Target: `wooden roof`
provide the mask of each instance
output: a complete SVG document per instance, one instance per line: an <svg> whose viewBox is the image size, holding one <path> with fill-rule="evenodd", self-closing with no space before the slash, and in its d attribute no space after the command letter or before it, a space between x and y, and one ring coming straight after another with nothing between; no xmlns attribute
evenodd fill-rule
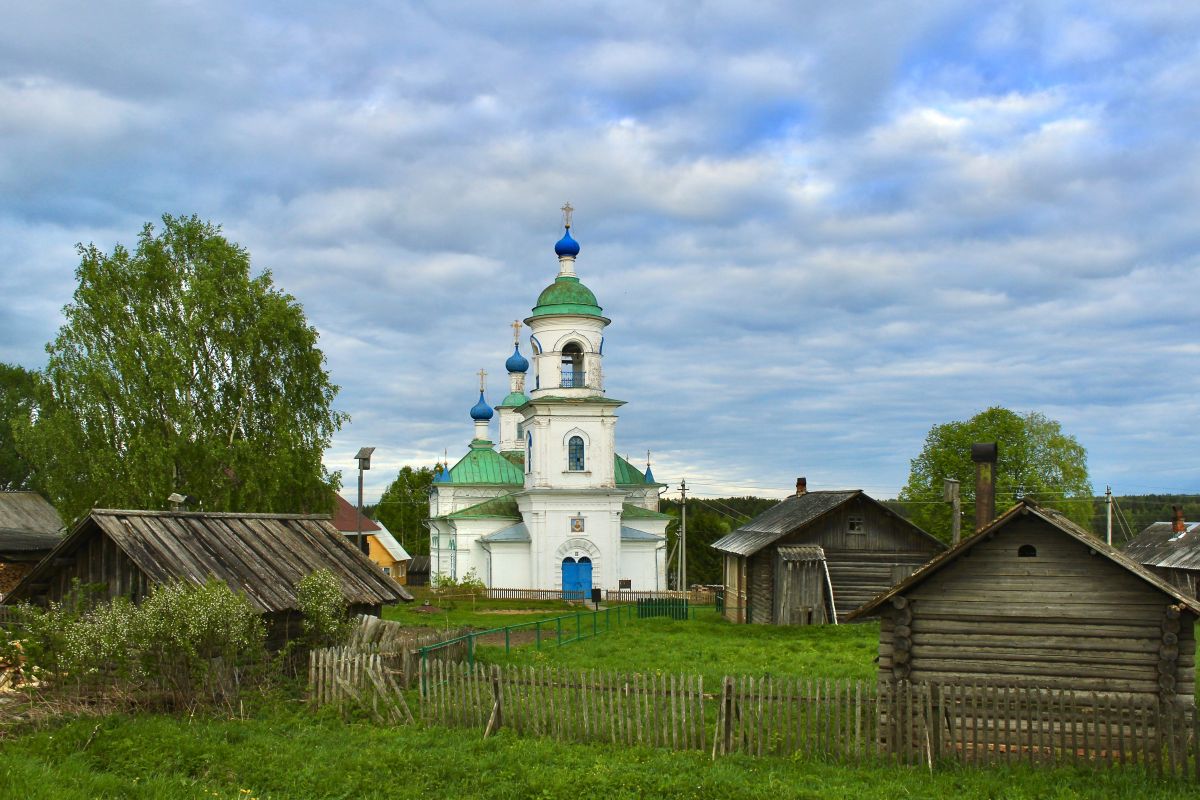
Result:
<svg viewBox="0 0 1200 800"><path fill-rule="evenodd" d="M98 509L91 511L37 567L6 597L5 603L24 598L29 587L52 573L55 559L71 553L102 531L131 559L153 584L182 579L199 584L214 576L245 595L261 613L297 610L296 584L305 576L324 568L339 578L343 594L350 604L377 605L413 598L345 539L325 516L306 515L143 511Z"/></svg>
<svg viewBox="0 0 1200 800"><path fill-rule="evenodd" d="M860 490L840 490L836 491L810 491L803 494L790 496L762 513L749 522L709 545L720 551L740 556L749 556L797 530L817 520L854 499L861 497L907 525L913 530L937 545L940 550L946 546L940 541Z"/></svg>
<svg viewBox="0 0 1200 800"><path fill-rule="evenodd" d="M1119 551L1089 533L1058 511L1042 507L1032 500L1023 499L977 533L965 539L958 545L940 554L907 578L854 611L847 618L848 622L873 615L880 606L925 580L1019 517L1031 514L1045 521L1054 528L1085 545L1099 555L1122 567L1177 601L1193 613L1200 615L1199 601L1172 585Z"/></svg>
<svg viewBox="0 0 1200 800"><path fill-rule="evenodd" d="M1154 567L1193 570L1200 569L1200 523L1185 524L1183 533L1175 533L1172 522L1156 522L1148 526L1136 537L1124 545L1122 551L1133 560L1141 564Z"/></svg>
<svg viewBox="0 0 1200 800"><path fill-rule="evenodd" d="M61 534L65 528L58 513L50 503L37 493L28 491L2 491L0 495L0 528L38 533Z"/></svg>

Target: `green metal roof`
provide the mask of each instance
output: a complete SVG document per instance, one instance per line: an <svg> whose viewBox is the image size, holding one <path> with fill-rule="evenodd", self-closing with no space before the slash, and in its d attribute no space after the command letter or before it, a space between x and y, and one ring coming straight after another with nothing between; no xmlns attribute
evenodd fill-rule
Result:
<svg viewBox="0 0 1200 800"><path fill-rule="evenodd" d="M530 317L565 314L602 317L602 308L598 305L595 295L574 276L559 276L552 284L542 291Z"/></svg>
<svg viewBox="0 0 1200 800"><path fill-rule="evenodd" d="M462 484L481 484L524 485L524 476L522 470L494 450L490 441L482 440L473 440L469 452L456 464L451 469L449 475L449 483Z"/></svg>
<svg viewBox="0 0 1200 800"><path fill-rule="evenodd" d="M642 486L647 485L644 474L625 459L619 455L614 455L614 472L616 484L625 486L632 485Z"/></svg>
<svg viewBox="0 0 1200 800"><path fill-rule="evenodd" d="M655 519L668 520L673 518L670 515L659 512L653 511L627 503L622 505L622 517L625 519Z"/></svg>
<svg viewBox="0 0 1200 800"><path fill-rule="evenodd" d="M497 408L519 407L528 402L528 398L523 392L511 392L498 404Z"/></svg>
<svg viewBox="0 0 1200 800"><path fill-rule="evenodd" d="M520 515L515 497L511 495L503 495L446 515L447 519L494 518L520 520Z"/></svg>

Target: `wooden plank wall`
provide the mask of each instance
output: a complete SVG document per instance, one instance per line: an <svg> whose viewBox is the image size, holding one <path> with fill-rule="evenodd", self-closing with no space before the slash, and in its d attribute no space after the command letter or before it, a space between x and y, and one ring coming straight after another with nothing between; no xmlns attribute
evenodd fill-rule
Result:
<svg viewBox="0 0 1200 800"><path fill-rule="evenodd" d="M149 592L149 584L145 575L120 549L108 536L98 529L94 530L73 553L66 556L71 562L55 567L47 579L46 600L53 602L61 602L71 590L75 579L84 584L102 588L99 597L109 599L121 596L137 601Z"/></svg>
<svg viewBox="0 0 1200 800"><path fill-rule="evenodd" d="M777 542L776 546L795 544L816 544L824 549L839 618L843 617L884 591L934 557L941 549L936 543L918 533L910 526L872 503L858 499ZM859 534L848 533L848 525L850 516L861 516L864 521L864 532Z"/></svg>
<svg viewBox="0 0 1200 800"><path fill-rule="evenodd" d="M768 547L750 556L748 560L748 588L749 622L754 623L771 624L774 620L775 560L777 556L774 547Z"/></svg>

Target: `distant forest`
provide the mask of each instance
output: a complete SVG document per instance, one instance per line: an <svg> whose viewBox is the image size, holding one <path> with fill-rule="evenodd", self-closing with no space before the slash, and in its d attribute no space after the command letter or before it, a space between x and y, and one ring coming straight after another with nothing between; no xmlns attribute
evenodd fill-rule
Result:
<svg viewBox="0 0 1200 800"><path fill-rule="evenodd" d="M689 498L687 516L688 582L692 584L719 584L722 580L720 554L709 545L780 501L772 499L753 497ZM1113 542L1118 548L1151 523L1172 520L1171 506L1182 506L1187 522L1200 522L1200 496L1186 495L1153 494L1114 496ZM672 559L669 581L674 586L675 548L679 525L680 501L663 499L661 509L675 518L668 526L669 545ZM1103 539L1106 527L1105 503L1103 496L1095 499L1091 531ZM884 504L906 517L904 503L885 499Z"/></svg>

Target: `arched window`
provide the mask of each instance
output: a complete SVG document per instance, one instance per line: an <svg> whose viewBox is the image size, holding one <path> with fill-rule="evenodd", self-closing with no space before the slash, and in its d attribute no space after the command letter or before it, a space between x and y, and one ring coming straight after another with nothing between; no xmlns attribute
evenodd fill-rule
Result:
<svg viewBox="0 0 1200 800"><path fill-rule="evenodd" d="M561 363L561 387L566 388L577 388L584 387L583 351L577 342L570 342L562 348Z"/></svg>
<svg viewBox="0 0 1200 800"><path fill-rule="evenodd" d="M532 472L533 451L532 446L532 432L526 432L526 457L525 470L527 474Z"/></svg>
<svg viewBox="0 0 1200 800"><path fill-rule="evenodd" d="M1037 551L1035 546L1026 544L1019 547L1018 552L1018 557L1037 557Z"/></svg>
<svg viewBox="0 0 1200 800"><path fill-rule="evenodd" d="M572 436L568 442L568 470L573 471L583 471L585 468L585 452L584 440L579 436Z"/></svg>

